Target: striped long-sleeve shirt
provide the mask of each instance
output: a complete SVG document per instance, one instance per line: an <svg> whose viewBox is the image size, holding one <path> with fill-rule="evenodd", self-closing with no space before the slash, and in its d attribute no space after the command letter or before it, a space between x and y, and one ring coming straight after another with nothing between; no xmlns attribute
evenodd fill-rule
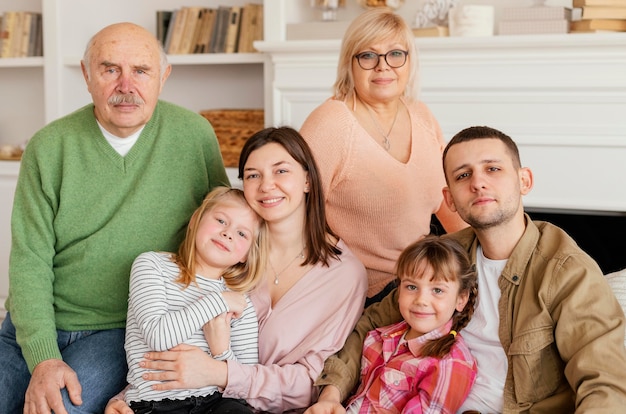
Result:
<svg viewBox="0 0 626 414"><path fill-rule="evenodd" d="M229 310L221 294L227 287L222 279L216 280L204 278L197 274L196 281L185 288L175 281L179 275L179 268L171 259L171 253L159 252L148 252L140 254L133 263L130 279L130 287L125 346L129 370L127 378L130 387L126 393L126 401L157 401L165 399L183 399L192 396L208 395L218 390L215 386L189 390L154 391L150 388L155 382L142 379L142 375L146 370L140 367L139 363L147 351L164 351L182 343L198 346L210 354L208 346L203 334L202 326L211 319ZM219 360L233 359L246 364L258 364L258 322L256 313L250 300L246 297L247 305L241 317L231 321L231 345L228 351L213 357Z"/></svg>

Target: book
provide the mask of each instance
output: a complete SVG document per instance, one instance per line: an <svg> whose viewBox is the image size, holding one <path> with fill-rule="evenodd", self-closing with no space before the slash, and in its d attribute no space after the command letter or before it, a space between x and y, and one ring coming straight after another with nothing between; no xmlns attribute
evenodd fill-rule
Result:
<svg viewBox="0 0 626 414"><path fill-rule="evenodd" d="M626 0L573 0L573 7L578 8L582 8L588 6L611 6L626 7Z"/></svg>
<svg viewBox="0 0 626 414"><path fill-rule="evenodd" d="M170 42L167 51L168 54L179 54L179 49L182 41L183 33L187 18L188 12L187 8L183 7L178 10L175 16L175 20L170 23L170 29L168 29L172 31Z"/></svg>
<svg viewBox="0 0 626 414"><path fill-rule="evenodd" d="M241 21L241 25L238 46L238 53L251 53L256 51L253 46L253 41L262 39L262 17L263 9L261 4L248 3L243 6ZM261 27L261 37L257 39L259 32L257 28L260 23ZM261 15L261 19L259 19L259 15Z"/></svg>
<svg viewBox="0 0 626 414"><path fill-rule="evenodd" d="M25 12L20 12L20 24L18 32L20 36L15 46L14 57L27 57L28 55L29 44L32 27L32 23L33 17L32 13L23 11Z"/></svg>
<svg viewBox="0 0 626 414"><path fill-rule="evenodd" d="M237 46L240 30L242 6L231 6L226 33L224 52L227 53L233 53L237 52Z"/></svg>
<svg viewBox="0 0 626 414"><path fill-rule="evenodd" d="M576 21L571 22L571 30L578 31L594 31L598 30L617 31L626 31L626 20L616 19L590 19L586 20L582 20Z"/></svg>
<svg viewBox="0 0 626 414"><path fill-rule="evenodd" d="M498 25L498 34L501 35L536 34L569 33L570 21L563 19L558 20L546 20L524 21L500 21Z"/></svg>
<svg viewBox="0 0 626 414"><path fill-rule="evenodd" d="M157 38L161 43L164 47L165 44L167 33L173 12L169 10L156 10L156 22Z"/></svg>
<svg viewBox="0 0 626 414"><path fill-rule="evenodd" d="M587 6L582 8L582 12L581 19L626 19L626 7L593 6Z"/></svg>
<svg viewBox="0 0 626 414"><path fill-rule="evenodd" d="M35 41L34 52L32 56L43 56L43 34L42 13L36 13L37 21L36 31L35 35Z"/></svg>
<svg viewBox="0 0 626 414"><path fill-rule="evenodd" d="M563 19L567 20L571 20L572 16L572 9L563 7L541 6L529 7L507 7L502 9L500 21L525 21L548 20L559 20Z"/></svg>
<svg viewBox="0 0 626 414"><path fill-rule="evenodd" d="M200 20L202 7L191 6L189 7L184 7L185 11L185 21L181 37L180 43L177 50L177 54L187 54L192 53L195 48L196 28L198 25Z"/></svg>
<svg viewBox="0 0 626 414"><path fill-rule="evenodd" d="M216 19L213 32L211 38L210 49L210 53L223 53L225 49L226 32L228 28L228 21L230 14L230 6L218 6L217 10Z"/></svg>
<svg viewBox="0 0 626 414"><path fill-rule="evenodd" d="M413 34L417 37L444 37L449 36L449 28L445 26L430 26L432 27L416 28L412 28Z"/></svg>
<svg viewBox="0 0 626 414"><path fill-rule="evenodd" d="M253 29L254 27L252 42L259 40L263 40L264 36L264 21L263 4L257 4L255 9L256 11L255 15L256 19L255 18ZM258 50L254 48L254 45L252 45L253 51L258 53Z"/></svg>
<svg viewBox="0 0 626 414"><path fill-rule="evenodd" d="M173 28L178 17L179 10L175 8L172 12L172 13L165 37L165 41L163 45L165 52L168 53L170 48L172 35L173 35Z"/></svg>
<svg viewBox="0 0 626 414"><path fill-rule="evenodd" d="M200 24L200 31L197 39L196 40L196 45L193 53L209 53L209 49L211 36L214 28L216 12L216 9L210 8L203 9Z"/></svg>
<svg viewBox="0 0 626 414"><path fill-rule="evenodd" d="M38 38L41 34L41 13L35 12L31 12L31 28L29 34L27 53L26 56L36 56L36 50Z"/></svg>
<svg viewBox="0 0 626 414"><path fill-rule="evenodd" d="M0 36L2 39L2 48L0 51L0 57L5 58L12 57L12 44L14 40L18 16L16 11L6 11L3 16L2 25Z"/></svg>

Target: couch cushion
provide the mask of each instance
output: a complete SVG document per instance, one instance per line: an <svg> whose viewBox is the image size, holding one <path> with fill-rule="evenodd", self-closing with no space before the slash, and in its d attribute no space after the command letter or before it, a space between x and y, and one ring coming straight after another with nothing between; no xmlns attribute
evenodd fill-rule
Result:
<svg viewBox="0 0 626 414"><path fill-rule="evenodd" d="M612 273L605 275L607 281L611 287L613 291L626 315L626 269L623 270ZM623 344L626 346L626 336Z"/></svg>

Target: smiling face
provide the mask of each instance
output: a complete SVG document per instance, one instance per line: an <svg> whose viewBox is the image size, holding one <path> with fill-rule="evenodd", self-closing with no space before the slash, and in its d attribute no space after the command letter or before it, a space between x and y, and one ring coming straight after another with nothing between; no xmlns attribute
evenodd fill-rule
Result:
<svg viewBox="0 0 626 414"><path fill-rule="evenodd" d="M199 221L195 242L196 253L196 272L208 277L219 275L222 270L238 263L246 261L248 252L258 231L259 223L258 217L247 204L235 199L224 199L213 208L205 213Z"/></svg>
<svg viewBox="0 0 626 414"><path fill-rule="evenodd" d="M453 211L457 211L461 218L477 230L485 229L509 223L515 218L523 221L523 208L521 198L532 189L532 174L529 169L516 166L504 143L500 140L495 138L482 138L458 143L449 147L445 160L445 173L448 185L444 190L444 197L447 203Z"/></svg>
<svg viewBox="0 0 626 414"><path fill-rule="evenodd" d="M283 146L277 143L271 142L252 151L246 161L243 170L243 187L246 200L258 214L270 224L292 217L296 218L302 222L305 212L305 195L308 191L308 174L298 162L287 152Z"/></svg>
<svg viewBox="0 0 626 414"><path fill-rule="evenodd" d="M446 280L440 277L434 277L432 266L427 264L426 260L422 260L415 274L407 275L400 275L399 294L399 309L404 319L410 327L405 339L413 339L440 327L446 324L451 318L456 310L461 312L468 301L468 293L459 294L460 284L453 274Z"/></svg>
<svg viewBox="0 0 626 414"><path fill-rule="evenodd" d="M168 65L162 74L160 48L157 39L142 27L127 23L123 23L109 26L101 31L92 39L86 56L87 62L81 62L84 77L95 107L95 117L106 130L119 137L126 137L137 131L147 123L152 115L164 83L172 68Z"/></svg>
<svg viewBox="0 0 626 414"><path fill-rule="evenodd" d="M406 57L406 63L402 66L397 68L393 68L388 65L384 56L380 56L378 64L374 69L368 70L362 69L355 57L352 61L352 71L355 91L358 97L370 105L379 102L388 102L397 99L404 93L409 79L411 54ZM393 50L407 50L406 46L391 39L379 43L373 44L357 52L358 53L369 51L379 54L385 54Z"/></svg>

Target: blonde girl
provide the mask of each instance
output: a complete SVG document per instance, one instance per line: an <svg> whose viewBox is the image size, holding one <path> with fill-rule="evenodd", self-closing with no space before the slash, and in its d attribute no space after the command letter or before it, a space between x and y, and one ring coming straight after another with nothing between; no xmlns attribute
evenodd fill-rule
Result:
<svg viewBox="0 0 626 414"><path fill-rule="evenodd" d="M130 385L125 394L125 399L136 413L147 412L155 413L188 412L195 407L205 407L207 411L221 409L237 410L240 405L245 409L245 402L223 398L217 387L211 386L190 390L157 391L152 388L153 382L141 378L148 371L139 364L146 352L170 350L183 343L198 346L217 360L236 360L243 363L258 363L258 325L256 313L247 295L258 283L263 272L266 252L264 222L248 205L241 190L223 187L217 187L207 195L202 204L193 214L188 225L186 235L177 254L162 252L146 252L137 257L131 269L129 303L125 348L129 369L127 380Z"/></svg>

